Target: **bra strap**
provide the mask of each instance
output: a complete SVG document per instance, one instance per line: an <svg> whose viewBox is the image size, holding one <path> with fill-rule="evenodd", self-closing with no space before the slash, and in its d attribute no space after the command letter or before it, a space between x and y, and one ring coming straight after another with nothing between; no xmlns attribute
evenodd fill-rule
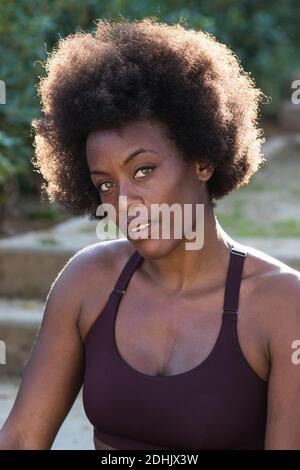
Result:
<svg viewBox="0 0 300 470"><path fill-rule="evenodd" d="M244 250L231 247L230 252L230 258L227 277L225 289L223 309L223 316L236 320L238 315L239 297L241 280L242 276L243 267L245 259L248 253Z"/></svg>
<svg viewBox="0 0 300 470"><path fill-rule="evenodd" d="M137 250L131 255L131 256L123 268L111 293L119 296L125 294L126 289L131 277L133 274L138 265L142 259L142 257Z"/></svg>

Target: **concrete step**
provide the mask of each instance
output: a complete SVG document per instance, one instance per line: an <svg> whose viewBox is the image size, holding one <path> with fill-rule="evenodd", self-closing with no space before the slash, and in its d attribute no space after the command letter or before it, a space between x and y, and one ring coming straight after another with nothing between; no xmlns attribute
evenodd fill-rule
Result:
<svg viewBox="0 0 300 470"><path fill-rule="evenodd" d="M20 377L26 364L37 334L42 319L44 308L44 302L33 299L16 299L0 298L0 336L1 346L0 363L0 378L13 376Z"/></svg>
<svg viewBox="0 0 300 470"><path fill-rule="evenodd" d="M41 231L37 231L7 238L0 240L0 273L1 277L0 288L0 296L20 297L31 298L45 298L51 285L58 273L70 258L78 251L87 245L100 242L96 235L96 224L89 221L85 218L80 218L76 219L71 219L50 229Z"/></svg>
<svg viewBox="0 0 300 470"><path fill-rule="evenodd" d="M294 269L300 272L300 238L275 238L271 239L259 238L242 238L238 239L235 237L234 239L238 242L245 245L260 251L284 263Z"/></svg>

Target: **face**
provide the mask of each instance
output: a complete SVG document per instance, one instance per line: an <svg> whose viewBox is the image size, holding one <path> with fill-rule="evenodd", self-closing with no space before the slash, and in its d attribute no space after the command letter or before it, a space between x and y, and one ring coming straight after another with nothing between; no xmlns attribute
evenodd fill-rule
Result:
<svg viewBox="0 0 300 470"><path fill-rule="evenodd" d="M143 207L147 210L148 216L146 220L141 216L142 221L151 221L150 229L146 228L149 238L142 238L138 232L124 233L124 226L120 227L126 237L134 244L141 255L146 258L158 258L167 254L185 242L184 233L180 240L173 235L173 225L174 219L171 215L170 237L153 239L148 231L152 231L157 223L162 223L161 214L157 218L151 217L151 208L153 204L166 204L171 207L175 202L183 209L185 204L191 204L193 208L197 203L207 204L208 198L205 184L211 175L213 170L196 162L188 163L183 161L183 157L173 141L167 137L164 124L154 121L134 121L123 126L121 130L99 130L91 132L88 136L86 146L86 154L92 182L99 191L99 203L112 205L116 212L116 225L120 226L120 212L128 215L128 221L139 216L139 212L129 212L130 207ZM120 204L119 196L126 196L125 201ZM133 221L129 223L131 227L136 225Z"/></svg>

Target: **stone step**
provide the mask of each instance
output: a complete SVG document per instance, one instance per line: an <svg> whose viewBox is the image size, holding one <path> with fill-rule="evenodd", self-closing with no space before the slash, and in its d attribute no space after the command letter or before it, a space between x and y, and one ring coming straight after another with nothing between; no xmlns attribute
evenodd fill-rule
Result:
<svg viewBox="0 0 300 470"><path fill-rule="evenodd" d="M33 299L18 299L0 298L0 339L1 343L0 354L0 378L16 376L21 376L33 345L42 319L44 308L44 301Z"/></svg>
<svg viewBox="0 0 300 470"><path fill-rule="evenodd" d="M16 236L10 237L0 240L0 273L1 277L0 288L0 296L20 297L31 298L45 298L52 283L61 269L74 254L85 246L95 243L99 243L99 239L96 235L96 224L89 221L85 218L79 218L77 219L71 219L50 229L32 232Z"/></svg>
<svg viewBox="0 0 300 470"><path fill-rule="evenodd" d="M261 252L278 260L296 270L300 272L300 238L275 238L271 239L259 238L239 238L238 240L235 236L234 240Z"/></svg>

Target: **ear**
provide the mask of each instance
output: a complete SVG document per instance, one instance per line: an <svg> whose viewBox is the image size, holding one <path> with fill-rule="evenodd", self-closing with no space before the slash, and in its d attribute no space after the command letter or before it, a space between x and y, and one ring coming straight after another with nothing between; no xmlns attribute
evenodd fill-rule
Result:
<svg viewBox="0 0 300 470"><path fill-rule="evenodd" d="M214 171L214 169L213 165L205 161L200 161L196 162L196 170L197 176L200 181L204 182L208 181L211 177Z"/></svg>

